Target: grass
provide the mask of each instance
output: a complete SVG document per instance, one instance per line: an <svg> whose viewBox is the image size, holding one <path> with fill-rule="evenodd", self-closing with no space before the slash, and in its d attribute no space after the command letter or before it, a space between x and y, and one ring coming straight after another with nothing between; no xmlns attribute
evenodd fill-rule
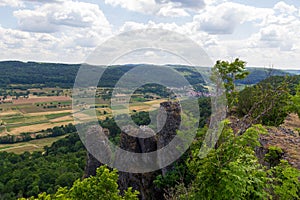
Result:
<svg viewBox="0 0 300 200"><path fill-rule="evenodd" d="M43 120L47 119L43 116L15 116L17 117L5 118L7 119L2 119L2 121L8 124L21 124L19 123L25 124L38 122L42 120Z"/></svg>
<svg viewBox="0 0 300 200"><path fill-rule="evenodd" d="M66 134L65 136L61 136L52 138L46 138L34 140L27 142L18 143L14 144L1 144L0 147L0 152L3 151L10 152L18 154L21 154L27 151L30 152L38 151L42 151L44 150L44 146L49 146L58 140L62 138L66 137Z"/></svg>
<svg viewBox="0 0 300 200"><path fill-rule="evenodd" d="M0 133L6 130L6 128L2 126L0 126Z"/></svg>
<svg viewBox="0 0 300 200"><path fill-rule="evenodd" d="M120 110L125 109L127 108L123 105L113 105L112 108L114 110Z"/></svg>
<svg viewBox="0 0 300 200"><path fill-rule="evenodd" d="M18 135L24 132L38 132L44 129L52 128L56 126L66 125L73 122L72 120L68 120L68 121L57 122L53 122L39 123L31 125L15 127L10 128L11 133L10 134Z"/></svg>
<svg viewBox="0 0 300 200"><path fill-rule="evenodd" d="M46 118L50 120L50 119L54 119L59 118L66 116L71 115L71 112L67 112L63 113L59 113L53 114L45 115Z"/></svg>
<svg viewBox="0 0 300 200"><path fill-rule="evenodd" d="M13 147L11 146L2 146L4 147L0 147L0 151L6 149Z"/></svg>
<svg viewBox="0 0 300 200"><path fill-rule="evenodd" d="M5 127L9 128L14 128L26 126L37 125L37 124L46 123L48 122L48 120L42 119L43 120L27 122L22 123L10 124Z"/></svg>

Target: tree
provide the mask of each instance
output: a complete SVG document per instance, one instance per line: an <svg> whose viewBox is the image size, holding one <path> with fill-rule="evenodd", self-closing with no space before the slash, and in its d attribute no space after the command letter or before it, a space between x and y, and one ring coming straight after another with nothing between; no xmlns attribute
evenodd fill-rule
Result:
<svg viewBox="0 0 300 200"><path fill-rule="evenodd" d="M229 109L237 103L237 96L238 94L235 83L238 80L243 79L248 76L249 72L245 70L246 62L238 59L237 57L234 62L222 61L218 60L214 66L212 70L213 74L213 76L217 74L221 77L224 83L224 86L226 90L226 94L228 103L228 107Z"/></svg>
<svg viewBox="0 0 300 200"><path fill-rule="evenodd" d="M258 134L267 132L260 126L256 126L249 129L243 135L239 136L235 135L228 125L229 121L225 121L225 127L218 142L218 148L213 150L203 159L199 158L199 149L194 150L192 154L194 156L188 162L188 167L195 176L195 180L188 190L187 199L235 199L268 199L269 195L266 189L268 187L267 183L269 179L265 170L258 162L258 160L255 154L255 147L259 146Z"/></svg>
<svg viewBox="0 0 300 200"><path fill-rule="evenodd" d="M291 98L292 100L293 105L292 106L292 110L296 113L297 113L300 118L300 83L296 88L296 94Z"/></svg>
<svg viewBox="0 0 300 200"><path fill-rule="evenodd" d="M275 177L272 184L272 187L274 191L275 199L292 200L296 199L295 200L300 198L299 193L300 195L300 183L299 179L300 175L300 171L290 166L286 160L281 160L280 164L273 168L271 170L273 177Z"/></svg>
<svg viewBox="0 0 300 200"><path fill-rule="evenodd" d="M92 176L81 181L80 179L74 182L73 186L69 190L65 187L60 187L57 192L53 195L48 194L44 193L40 194L36 200L48 200L52 199L63 200L78 200L95 199L124 200L137 200L138 191L132 191L132 188L128 188L128 190L124 191L124 195L122 197L119 193L118 186L117 182L118 178L117 170L110 170L105 166L100 166L97 170L96 176ZM30 200L35 200L35 198L31 196ZM25 200L24 198L19 200Z"/></svg>
<svg viewBox="0 0 300 200"><path fill-rule="evenodd" d="M237 110L238 114L243 117L238 124L239 129L239 134L243 134L246 130L254 124L262 123L263 125L274 126L278 126L283 123L284 120L288 114L290 109L289 108L290 99L289 90L289 79L287 76L282 82L278 83L276 82L277 78L272 76L267 82L263 82L251 87L246 88L238 94L238 99Z"/></svg>

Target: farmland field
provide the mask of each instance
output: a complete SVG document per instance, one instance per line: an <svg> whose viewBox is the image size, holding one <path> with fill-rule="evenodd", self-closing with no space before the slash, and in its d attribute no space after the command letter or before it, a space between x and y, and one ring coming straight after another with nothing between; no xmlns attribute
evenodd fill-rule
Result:
<svg viewBox="0 0 300 200"><path fill-rule="evenodd" d="M13 144L0 144L0 153L1 151L12 152L18 154L20 154L26 151L32 152L35 151L43 151L43 147L46 146L51 146L51 144L60 139L66 137L64 136L58 136L60 137L50 138L46 138L42 139L34 140L28 142L24 142Z"/></svg>
<svg viewBox="0 0 300 200"><path fill-rule="evenodd" d="M66 125L70 123L75 123L73 119L71 98L68 96L42 96L28 95L25 99L25 97L15 99L11 96L11 102L0 104L0 136L11 135L19 135L26 132L36 133L56 126ZM158 100L152 100L143 102L137 101L130 102L129 112L150 111L158 108L163 99ZM112 117L112 111L110 107L110 103L108 100L104 100L100 98L95 98L97 118L102 121L108 117ZM93 115L93 110L89 108L85 108L78 113L80 120L90 120ZM127 112L126 107L122 105L113 106L119 115ZM42 92L43 90L36 89L35 92ZM55 89L47 89L46 92L53 90Z"/></svg>
<svg viewBox="0 0 300 200"><path fill-rule="evenodd" d="M0 137L8 134L13 135L17 135L24 132L38 132L42 130L56 126L65 125L73 122L71 106L71 98L66 96L42 96L44 97L30 95L26 98L13 99L11 103L4 103L0 104L0 124L1 122L0 131Z"/></svg>

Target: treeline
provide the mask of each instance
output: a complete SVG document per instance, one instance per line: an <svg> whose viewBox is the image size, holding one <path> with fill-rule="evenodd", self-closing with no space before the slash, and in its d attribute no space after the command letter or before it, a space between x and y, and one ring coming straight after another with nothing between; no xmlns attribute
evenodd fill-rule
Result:
<svg viewBox="0 0 300 200"><path fill-rule="evenodd" d="M73 86L76 75L80 65L54 64L56 63L41 63L29 62L25 63L16 61L7 61L3 62L0 62L0 72L1 70L0 79L0 87L4 88L5 87L7 88L9 85L14 84L12 87L15 89L27 89L33 87L31 86L38 87L56 87L69 88Z"/></svg>
<svg viewBox="0 0 300 200"><path fill-rule="evenodd" d="M72 88L74 84L77 73L81 65L77 64L40 63L32 62L27 63L15 61L5 61L0 63L0 68L1 72L0 77L0 86L1 88L25 90L31 88L57 87L66 88ZM114 87L119 79L127 72L134 68L136 65L120 65L116 66L109 66L104 72L99 82L99 87ZM287 74L286 72L279 70L273 70L270 74L267 70L261 69L254 69L250 68L250 75L246 78L237 82L240 84L255 84L263 80L269 76L283 76ZM195 86L198 91L205 91L202 85L205 83L203 78L200 73L184 66L168 66L173 68L184 75L191 85ZM99 70L104 71L100 68L90 66L91 71Z"/></svg>
<svg viewBox="0 0 300 200"><path fill-rule="evenodd" d="M82 177L83 175L85 165L86 151L77 134L78 133L73 133L54 143L49 147L44 147L44 152L38 152L30 153L26 152L20 155L14 154L15 153L0 152L0 200L14 200L21 197L25 197L36 196L42 192L53 193L60 187L71 187L74 181Z"/></svg>
<svg viewBox="0 0 300 200"><path fill-rule="evenodd" d="M11 135L1 136L0 139L0 144L11 144L19 142L24 142L36 139L40 139L44 138L61 136L67 134L76 132L76 127L72 124L71 123L67 125L56 126L52 128L49 128L40 132L36 133L26 132L19 135Z"/></svg>
<svg viewBox="0 0 300 200"><path fill-rule="evenodd" d="M243 79L239 80L236 81L237 84L241 84L250 85L256 84L272 76L281 76L292 75L288 73L290 72L286 72L282 70L275 69L271 69L253 68L247 68L247 71L249 71L249 75Z"/></svg>

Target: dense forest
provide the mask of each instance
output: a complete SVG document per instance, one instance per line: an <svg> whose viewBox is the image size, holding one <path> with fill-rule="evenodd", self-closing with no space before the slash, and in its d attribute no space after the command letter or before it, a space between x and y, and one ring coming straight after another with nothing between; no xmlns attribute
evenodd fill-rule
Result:
<svg viewBox="0 0 300 200"><path fill-rule="evenodd" d="M86 151L79 138L78 133L73 133L56 142L50 147L44 147L44 152L36 152L32 153L26 152L20 155L12 153L0 152L0 199L6 200L15 199L22 197L36 196L42 192L54 193L59 187L71 187L74 181L82 177L85 165L86 155Z"/></svg>
<svg viewBox="0 0 300 200"><path fill-rule="evenodd" d="M67 64L45 63L27 62L27 63L16 61L2 61L0 64L0 69L2 73L0 75L0 88L26 89L34 87L38 88L51 87L72 88L78 71L81 65L77 64ZM114 87L117 81L127 72L137 66L135 65L123 65L121 66L111 66L106 69L99 83L99 86L104 87ZM273 70L253 68L249 68L250 75L242 80L238 80L237 83L244 84L255 84L263 80L269 76L285 75L289 73L279 70ZM200 73L188 67L177 65L169 65L180 73L182 73L191 85L200 87L200 84L204 83L203 79ZM90 66L93 70L94 67Z"/></svg>

